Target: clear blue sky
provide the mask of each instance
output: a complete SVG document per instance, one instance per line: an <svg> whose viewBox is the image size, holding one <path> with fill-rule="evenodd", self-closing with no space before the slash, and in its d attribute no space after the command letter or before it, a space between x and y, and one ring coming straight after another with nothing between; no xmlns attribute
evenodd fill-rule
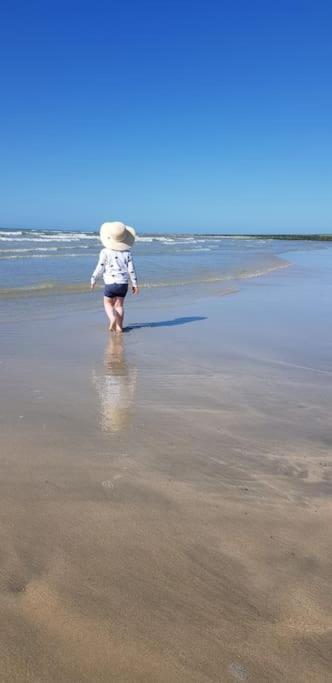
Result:
<svg viewBox="0 0 332 683"><path fill-rule="evenodd" d="M332 2L316 0L234 0L222 1L148 0L23 2L2 0L0 12L1 105L0 222L2 226L97 228L103 220L123 219L142 231L303 232L332 232L332 109L331 66Z"/></svg>

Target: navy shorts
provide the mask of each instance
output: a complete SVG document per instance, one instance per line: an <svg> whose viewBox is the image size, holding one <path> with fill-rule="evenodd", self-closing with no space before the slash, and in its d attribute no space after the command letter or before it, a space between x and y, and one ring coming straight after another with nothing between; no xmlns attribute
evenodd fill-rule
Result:
<svg viewBox="0 0 332 683"><path fill-rule="evenodd" d="M128 283L123 284L117 283L113 283L115 284L106 284L104 288L104 296L108 298L120 297L124 298L126 296L128 289Z"/></svg>

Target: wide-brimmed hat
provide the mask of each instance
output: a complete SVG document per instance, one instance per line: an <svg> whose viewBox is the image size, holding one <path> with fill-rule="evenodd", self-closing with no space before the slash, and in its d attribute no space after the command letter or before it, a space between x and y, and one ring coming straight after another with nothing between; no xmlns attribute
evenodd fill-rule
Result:
<svg viewBox="0 0 332 683"><path fill-rule="evenodd" d="M134 244L136 233L134 228L130 227L119 221L112 222L106 222L101 225L100 232L100 239L105 248L122 251L127 250Z"/></svg>

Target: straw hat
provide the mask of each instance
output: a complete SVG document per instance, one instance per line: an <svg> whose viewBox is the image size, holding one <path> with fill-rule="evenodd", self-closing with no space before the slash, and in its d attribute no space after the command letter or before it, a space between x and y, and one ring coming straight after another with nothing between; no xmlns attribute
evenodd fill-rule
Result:
<svg viewBox="0 0 332 683"><path fill-rule="evenodd" d="M100 232L100 238L103 245L107 248L120 251L128 250L134 244L136 233L134 228L127 226L121 222L117 221L113 222L106 222L101 225Z"/></svg>

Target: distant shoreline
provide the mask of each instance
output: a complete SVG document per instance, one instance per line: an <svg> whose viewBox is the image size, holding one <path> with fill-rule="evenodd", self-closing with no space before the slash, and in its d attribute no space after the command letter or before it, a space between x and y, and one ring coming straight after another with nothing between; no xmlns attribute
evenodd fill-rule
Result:
<svg viewBox="0 0 332 683"><path fill-rule="evenodd" d="M225 234L219 235L206 235L211 237L214 236L234 238L236 237L241 238L264 239L287 240L291 241L294 240L327 241L332 241L332 234L310 234L306 235L302 234L235 234Z"/></svg>

